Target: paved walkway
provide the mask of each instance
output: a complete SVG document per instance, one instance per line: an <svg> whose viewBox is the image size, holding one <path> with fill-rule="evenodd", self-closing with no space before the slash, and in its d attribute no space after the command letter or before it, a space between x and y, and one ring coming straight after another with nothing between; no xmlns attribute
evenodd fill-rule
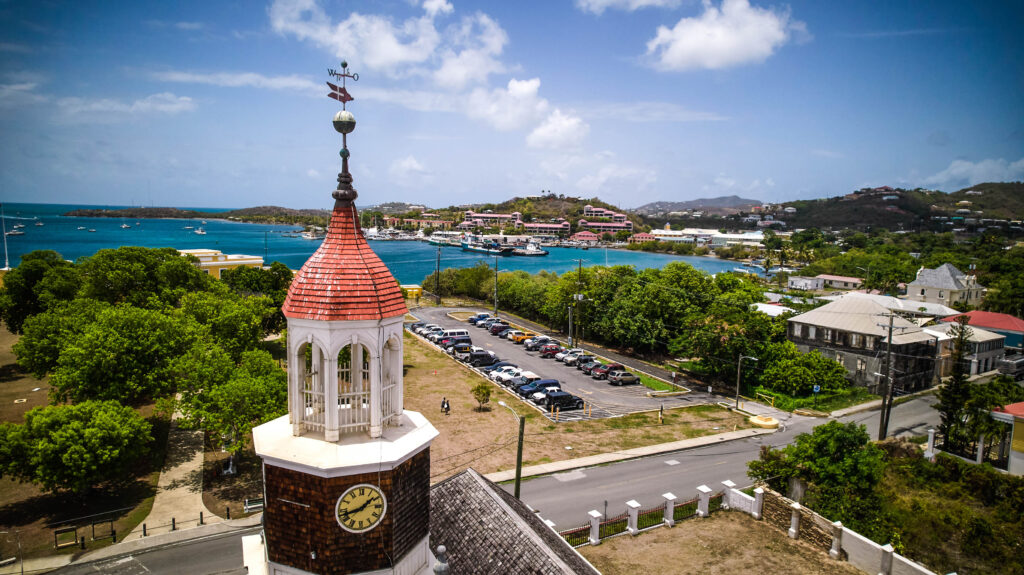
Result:
<svg viewBox="0 0 1024 575"><path fill-rule="evenodd" d="M130 541L143 538L143 525L146 525L147 536L170 532L174 518L176 530L192 528L198 526L201 511L204 516L204 523L215 523L223 520L207 510L202 501L202 476L204 452L203 445L203 432L178 428L177 422L179 414L175 412L168 436L168 452L159 479L157 492L151 512L133 531L124 537L122 541Z"/></svg>
<svg viewBox="0 0 1024 575"><path fill-rule="evenodd" d="M575 469L665 453L747 438L758 435L776 433L776 429L767 429L755 428L705 436L626 450L524 467L521 472L523 478L560 472ZM484 477L494 482L508 481L515 478L515 469L488 474Z"/></svg>

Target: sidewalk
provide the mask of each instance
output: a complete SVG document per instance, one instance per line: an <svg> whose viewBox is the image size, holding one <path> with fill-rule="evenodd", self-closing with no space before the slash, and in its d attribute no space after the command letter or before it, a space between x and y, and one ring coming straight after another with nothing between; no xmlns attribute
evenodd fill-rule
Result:
<svg viewBox="0 0 1024 575"><path fill-rule="evenodd" d="M882 400L878 399L831 412L829 418L838 418L844 416L872 410L881 409L882 405ZM936 387L923 390L898 397L893 400L896 401L904 400L906 398L913 398L938 392Z"/></svg>
<svg viewBox="0 0 1024 575"><path fill-rule="evenodd" d="M175 412L168 436L168 449L164 466L161 472L152 509L147 517L131 532L123 537L123 543L143 538L143 525L146 525L147 536L171 532L173 518L175 521L175 531L198 526L200 513L204 513L204 523L215 523L224 520L206 510L202 500L202 479L204 452L203 432L178 428L177 421L179 414Z"/></svg>
<svg viewBox="0 0 1024 575"><path fill-rule="evenodd" d="M524 467L520 475L524 478L561 472L584 467L588 467L687 449L702 447L708 445L743 439L760 435L775 433L777 429L767 429L757 428L741 430L642 447L537 465ZM491 482L500 482L515 479L515 468L485 475Z"/></svg>

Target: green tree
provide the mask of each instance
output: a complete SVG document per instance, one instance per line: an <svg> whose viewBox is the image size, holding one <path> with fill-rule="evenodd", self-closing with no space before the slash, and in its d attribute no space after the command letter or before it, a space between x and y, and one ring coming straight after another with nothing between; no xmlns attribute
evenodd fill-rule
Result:
<svg viewBox="0 0 1024 575"><path fill-rule="evenodd" d="M210 334L218 344L236 358L240 357L242 352L255 348L265 334L263 328L265 319L273 313L272 301L268 298L263 296L242 297L226 291L222 293L200 292L188 293L181 298L181 313L208 328Z"/></svg>
<svg viewBox="0 0 1024 575"><path fill-rule="evenodd" d="M968 324L968 316L960 316L950 329L950 335L953 341L953 348L951 356L952 367L950 379L938 391L939 403L935 406L940 415L939 433L945 438L947 446L952 449L961 449L970 439L966 424L966 406L972 392L968 380L968 370L965 359L970 347L970 339L973 333Z"/></svg>
<svg viewBox="0 0 1024 575"><path fill-rule="evenodd" d="M885 464L885 453L872 443L864 426L854 423L842 424L836 421L817 426L812 433L799 434L793 443L780 450L769 447L762 448L761 457L748 463L748 476L765 482L777 490L784 492L790 479L797 479L809 485L804 501L811 508L832 520L839 520L855 529L870 522L877 511L871 504L878 501L875 489L881 479Z"/></svg>
<svg viewBox="0 0 1024 575"><path fill-rule="evenodd" d="M481 382L474 386L471 391L478 404L478 411L483 411L485 404L489 403L491 392L491 386L485 382Z"/></svg>
<svg viewBox="0 0 1024 575"><path fill-rule="evenodd" d="M185 293L207 290L213 280L197 267L195 258L182 256L173 248L154 249L130 246L116 249L104 249L89 257L78 260L83 282L81 296L112 303L129 303L137 307L157 308L176 304Z"/></svg>
<svg viewBox="0 0 1024 575"><path fill-rule="evenodd" d="M221 281L226 284L236 293L242 296L265 296L271 299L274 310L272 314L264 319L263 326L265 334L276 333L285 328L286 321L281 310L293 277L291 270L280 262L275 261L271 263L268 269L249 267L240 267L232 269L223 270L221 274Z"/></svg>
<svg viewBox="0 0 1024 575"><path fill-rule="evenodd" d="M34 408L25 415L23 424L0 423L0 474L10 476L24 482L36 483L47 491L70 490L81 493L98 484L108 481L117 481L132 477L133 466L148 452L152 441L151 426L133 410L114 401L89 401L77 404Z"/></svg>
<svg viewBox="0 0 1024 575"><path fill-rule="evenodd" d="M188 318L172 316L159 311L142 309L127 305L107 307L76 337L68 341L61 350L51 380L53 399L80 402L92 399L115 399L128 403L133 403L170 394L174 391L167 369L171 361L193 345L195 341L206 337L206 330Z"/></svg>
<svg viewBox="0 0 1024 575"><path fill-rule="evenodd" d="M770 390L796 397L807 397L812 394L814 385L820 385L823 391L839 391L847 388L849 384L846 378L847 373L844 367L834 360L825 357L816 351L801 354L792 342L783 342L775 351L772 361L768 362L761 379L761 384Z"/></svg>
<svg viewBox="0 0 1024 575"><path fill-rule="evenodd" d="M13 347L19 365L40 379L56 369L61 352L93 323L99 314L110 307L107 303L81 298L58 305L47 311L28 318L23 327L23 335Z"/></svg>
<svg viewBox="0 0 1024 575"><path fill-rule="evenodd" d="M72 299L79 288L78 278L73 265L62 258L57 252L50 250L37 250L24 255L21 264L7 273L3 278L3 285L0 289L0 317L12 333L22 333L22 328L26 319L47 309L60 302Z"/></svg>

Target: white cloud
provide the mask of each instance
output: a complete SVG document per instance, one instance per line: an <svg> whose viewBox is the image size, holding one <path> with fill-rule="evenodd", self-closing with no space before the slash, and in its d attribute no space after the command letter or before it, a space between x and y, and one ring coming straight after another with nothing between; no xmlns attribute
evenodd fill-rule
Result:
<svg viewBox="0 0 1024 575"><path fill-rule="evenodd" d="M320 173L315 169L310 168L312 169L307 170L306 174L309 178L313 179L317 179L320 177Z"/></svg>
<svg viewBox="0 0 1024 575"><path fill-rule="evenodd" d="M266 76L256 73L240 72L197 73L181 71L155 72L152 77L159 80L178 83L189 83L211 85L223 87L252 87L277 90L286 90L307 91L311 93L324 94L329 90L324 85L300 76Z"/></svg>
<svg viewBox="0 0 1024 575"><path fill-rule="evenodd" d="M191 98L184 96L179 96L165 92L151 95L145 98L129 102L116 99L92 99L73 97L63 98L57 101L58 108L67 122L75 123L79 122L108 121L149 114L175 114L192 110L196 107L195 103Z"/></svg>
<svg viewBox="0 0 1024 575"><path fill-rule="evenodd" d="M453 5L445 0L425 0L423 3L423 7L428 16L433 17L439 14L449 14L454 10Z"/></svg>
<svg viewBox="0 0 1024 575"><path fill-rule="evenodd" d="M653 66L661 70L674 71L697 69L720 69L750 63L762 62L795 36L799 39L807 35L805 23L792 19L788 9L766 9L751 6L748 0L722 0L720 9L709 0L703 0L703 14L696 17L682 18L673 28L659 27L655 37L647 43L647 55L653 58Z"/></svg>
<svg viewBox="0 0 1024 575"><path fill-rule="evenodd" d="M582 11L600 15L607 9L617 9L631 12L643 8L651 7L672 8L678 7L682 0L576 0L575 5Z"/></svg>
<svg viewBox="0 0 1024 575"><path fill-rule="evenodd" d="M290 34L301 40L307 40L329 51L338 58L346 58L372 69L377 69L389 73L397 73L397 69L403 65L421 63L427 60L432 56L440 41L440 37L434 25L433 19L440 9L437 2L427 2L427 14L419 18L410 18L396 26L389 18L373 15L365 15L354 12L345 20L335 24L314 0L276 0L269 9L272 29L283 35Z"/></svg>
<svg viewBox="0 0 1024 575"><path fill-rule="evenodd" d="M975 162L964 160L953 160L946 169L923 180L923 185L950 192L984 182L995 182L1018 181L1024 180L1024 157L1011 163L1001 159L986 159Z"/></svg>
<svg viewBox="0 0 1024 575"><path fill-rule="evenodd" d="M708 193L715 193L719 194L730 193L745 193L762 192L775 186L774 179L769 177L762 179L756 178L748 182L744 182L725 174L719 174L713 178L711 183L702 186L702 191Z"/></svg>
<svg viewBox="0 0 1024 575"><path fill-rule="evenodd" d="M0 108L12 108L24 105L40 103L47 101L49 97L36 92L39 83L28 81L23 81L4 84L0 84Z"/></svg>
<svg viewBox="0 0 1024 575"><path fill-rule="evenodd" d="M839 159L845 157L842 153L831 150L825 149L813 149L809 151L813 155L820 157L832 159Z"/></svg>
<svg viewBox="0 0 1024 575"><path fill-rule="evenodd" d="M492 19L483 13L478 13L473 16L464 18L459 26L451 29L452 42L455 47L443 50L441 54L441 65L433 74L434 83L439 86L451 89L460 90L470 84L485 83L489 75L504 72L505 68L497 58L501 54L508 39L507 33Z"/></svg>
<svg viewBox="0 0 1024 575"><path fill-rule="evenodd" d="M488 91L482 88L475 89L468 97L466 113L471 117L483 120L498 129L507 131L528 127L542 119L548 108L548 102L538 96L540 81L537 77L527 80L510 80L506 87Z"/></svg>
<svg viewBox="0 0 1024 575"><path fill-rule="evenodd" d="M575 147L581 144L589 131L589 125L577 116L562 113L560 109L555 109L546 119L529 134L526 141L529 146L540 148L561 149Z"/></svg>
<svg viewBox="0 0 1024 575"><path fill-rule="evenodd" d="M410 186L430 180L433 174L419 161L414 156L410 155L405 157L394 160L389 167L389 174L393 182L403 186Z"/></svg>

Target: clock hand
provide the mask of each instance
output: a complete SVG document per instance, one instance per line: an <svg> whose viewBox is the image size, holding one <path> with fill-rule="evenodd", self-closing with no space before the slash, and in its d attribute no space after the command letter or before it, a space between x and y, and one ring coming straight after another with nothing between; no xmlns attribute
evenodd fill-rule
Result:
<svg viewBox="0 0 1024 575"><path fill-rule="evenodd" d="M355 509L350 512L350 513L355 514L360 512L365 509L368 505L376 499L376 497L372 497L368 499L362 504L362 505Z"/></svg>

